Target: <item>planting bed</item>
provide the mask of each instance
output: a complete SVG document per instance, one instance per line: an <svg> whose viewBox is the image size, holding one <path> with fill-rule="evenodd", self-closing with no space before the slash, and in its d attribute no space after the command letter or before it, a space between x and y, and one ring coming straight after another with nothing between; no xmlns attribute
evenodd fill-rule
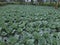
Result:
<svg viewBox="0 0 60 45"><path fill-rule="evenodd" d="M53 7L41 6L36 6L28 5L30 6L26 5L8 5L0 7L0 45L60 45L60 8L58 9L54 9Z"/></svg>

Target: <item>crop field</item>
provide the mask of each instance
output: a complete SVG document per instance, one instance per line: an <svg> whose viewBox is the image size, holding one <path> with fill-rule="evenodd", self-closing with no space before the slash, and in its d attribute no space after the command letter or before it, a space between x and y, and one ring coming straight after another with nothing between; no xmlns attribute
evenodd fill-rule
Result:
<svg viewBox="0 0 60 45"><path fill-rule="evenodd" d="M60 45L60 8L56 9L53 8L55 7L41 6L36 6L28 5L30 6L26 5L8 5L0 7L0 45Z"/></svg>

